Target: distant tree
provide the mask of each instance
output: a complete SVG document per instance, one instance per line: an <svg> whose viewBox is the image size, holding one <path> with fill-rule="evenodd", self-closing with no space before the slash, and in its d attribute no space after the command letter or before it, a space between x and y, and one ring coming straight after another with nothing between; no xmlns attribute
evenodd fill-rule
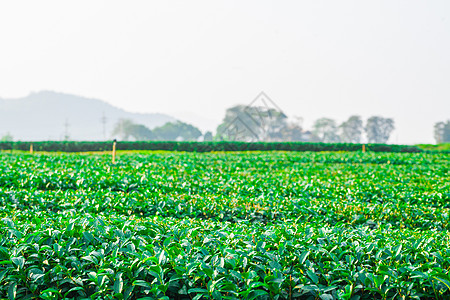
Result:
<svg viewBox="0 0 450 300"><path fill-rule="evenodd" d="M303 128L299 125L294 123L290 123L285 126L285 127L281 129L281 136L283 141L305 141L304 133Z"/></svg>
<svg viewBox="0 0 450 300"><path fill-rule="evenodd" d="M444 132L442 141L444 142L442 143L450 143L450 121L447 121L444 127Z"/></svg>
<svg viewBox="0 0 450 300"><path fill-rule="evenodd" d="M274 141L282 139L282 129L286 127L287 116L275 109L263 107L251 107L242 105L238 105L227 109L224 119L217 129L217 133L215 139L220 140L254 141Z"/></svg>
<svg viewBox="0 0 450 300"><path fill-rule="evenodd" d="M312 139L313 141L322 142L339 142L340 140L338 133L338 128L336 123L335 120L327 118L321 118L317 120L316 120L313 126L312 135Z"/></svg>
<svg viewBox="0 0 450 300"><path fill-rule="evenodd" d="M360 116L351 116L348 120L342 123L339 127L341 129L341 133L340 137L342 142L351 143L360 143L363 129L363 122Z"/></svg>
<svg viewBox="0 0 450 300"><path fill-rule="evenodd" d="M439 123L435 123L434 128L434 137L436 141L437 145L438 144L443 142L444 129L445 123L443 122L437 122Z"/></svg>
<svg viewBox="0 0 450 300"><path fill-rule="evenodd" d="M200 130L196 127L192 125L178 121L176 122L169 122L159 127L153 129L153 133L158 140L175 141L175 140L194 141L198 139L202 134Z"/></svg>
<svg viewBox="0 0 450 300"><path fill-rule="evenodd" d="M13 136L8 132L0 138L0 141L5 142L12 142L13 140Z"/></svg>
<svg viewBox="0 0 450 300"><path fill-rule="evenodd" d="M155 140L155 135L150 129L143 125L139 124L133 124L130 129L130 135L134 137L136 140L143 141Z"/></svg>
<svg viewBox="0 0 450 300"><path fill-rule="evenodd" d="M206 141L211 141L213 140L213 136L211 131L207 131L204 135L203 140Z"/></svg>
<svg viewBox="0 0 450 300"><path fill-rule="evenodd" d="M286 124L281 130L281 136L283 141L308 141L302 126L303 120L301 117L294 117L293 119L289 120Z"/></svg>
<svg viewBox="0 0 450 300"><path fill-rule="evenodd" d="M450 120L446 120L448 121L446 123L442 122L439 122L435 124L434 129L434 136L437 144L438 143L450 143Z"/></svg>
<svg viewBox="0 0 450 300"><path fill-rule="evenodd" d="M121 140L127 141L131 136L136 140L142 141L153 140L155 139L155 136L151 130L145 126L140 124L134 124L131 120L127 119L120 119L116 124L113 130L113 135L116 136L118 135Z"/></svg>
<svg viewBox="0 0 450 300"><path fill-rule="evenodd" d="M390 118L385 118L377 116L373 116L367 120L366 124L365 129L369 143L386 143L395 127L394 126L394 120Z"/></svg>
<svg viewBox="0 0 450 300"><path fill-rule="evenodd" d="M129 119L120 119L115 125L115 126L112 133L113 136L117 136L122 140L126 141L130 138L131 134L132 126L135 124Z"/></svg>

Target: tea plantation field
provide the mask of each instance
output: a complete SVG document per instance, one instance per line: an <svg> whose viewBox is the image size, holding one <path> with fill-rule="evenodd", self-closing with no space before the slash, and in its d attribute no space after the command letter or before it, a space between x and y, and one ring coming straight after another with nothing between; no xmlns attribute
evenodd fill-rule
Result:
<svg viewBox="0 0 450 300"><path fill-rule="evenodd" d="M33 154L0 152L0 299L335 299L450 299L450 287L450 155L422 153L252 152L215 153L154 152L121 152L114 166L107 154Z"/></svg>

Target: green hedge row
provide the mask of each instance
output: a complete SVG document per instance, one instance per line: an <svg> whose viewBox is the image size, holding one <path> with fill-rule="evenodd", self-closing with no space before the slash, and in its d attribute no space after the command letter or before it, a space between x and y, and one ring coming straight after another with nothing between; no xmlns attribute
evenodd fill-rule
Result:
<svg viewBox="0 0 450 300"><path fill-rule="evenodd" d="M450 143L441 143L439 144L418 144L417 147L427 152L449 153L450 153Z"/></svg>
<svg viewBox="0 0 450 300"><path fill-rule="evenodd" d="M314 143L292 142L259 142L255 143L237 142L192 142L152 141L124 142L117 142L117 150L161 150L176 151L199 152L224 151L271 151L275 150L288 151L361 151L363 144L339 143ZM34 151L82 152L89 151L108 151L112 149L113 141L97 142L85 142L69 141L65 142L55 141L41 141L39 142L0 142L0 150L21 150L28 151L32 143ZM421 152L424 151L415 146L401 145L375 144L369 144L365 146L368 151L381 152Z"/></svg>

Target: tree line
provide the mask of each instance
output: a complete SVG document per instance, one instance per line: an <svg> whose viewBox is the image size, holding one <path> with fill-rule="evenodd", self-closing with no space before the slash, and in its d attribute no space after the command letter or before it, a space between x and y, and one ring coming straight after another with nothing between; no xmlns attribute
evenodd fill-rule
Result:
<svg viewBox="0 0 450 300"><path fill-rule="evenodd" d="M113 130L112 134L122 140L127 141L131 139L146 141L158 140L165 141L193 141L202 140L209 141L213 140L244 141L248 142L261 141L284 141L360 143L364 133L369 143L386 143L394 127L393 119L376 116L371 117L364 123L360 116L353 116L339 125L335 120L328 118L321 118L315 121L311 130L303 130L301 119L289 120L286 115L277 110L258 107L250 107L239 105L227 109L224 119L218 127L215 136L210 131L203 134L197 127L180 121L167 123L162 126L150 129L143 125L134 123L127 119L122 119L117 122Z"/></svg>
<svg viewBox="0 0 450 300"><path fill-rule="evenodd" d="M393 119L376 116L371 117L364 123L360 116L352 116L344 122L339 125L335 120L328 118L321 118L315 121L311 130L303 130L301 119L293 120L289 120L285 114L273 108L253 107L239 105L227 109L224 120L218 127L215 139L247 141L293 141L316 142L331 142L360 143L365 133L368 143L386 143L395 127Z"/></svg>
<svg viewBox="0 0 450 300"><path fill-rule="evenodd" d="M377 116L373 116L364 121L359 115L350 116L346 121L340 123L330 118L323 118L317 119L308 131L303 128L301 118L291 119L278 110L272 108L238 105L227 109L223 120L217 128L215 136L211 131L204 133L195 126L180 121L167 123L162 126L150 129L140 124L135 124L132 120L122 119L117 122L113 130L112 135L124 141L132 140L141 141L197 141L201 140L208 141L240 141L249 142L264 141L268 142L287 141L314 142L337 143L360 143L365 139L369 143L387 143L395 127L394 119ZM434 127L434 136L437 143L450 143L450 121L436 123Z"/></svg>
<svg viewBox="0 0 450 300"><path fill-rule="evenodd" d="M135 124L132 120L126 119L120 119L116 124L111 135L118 137L120 140L127 141L131 138L138 141L154 141L158 140L163 141L174 141L178 140L183 141L194 141L203 136L202 132L197 127L180 121L174 122L169 122L152 130L141 124Z"/></svg>
<svg viewBox="0 0 450 300"><path fill-rule="evenodd" d="M238 105L227 109L223 120L217 128L215 136L210 130L204 133L197 127L180 121L170 122L158 127L151 129L141 124L137 124L129 119L121 119L116 123L112 132L112 136L124 141L132 140L141 141L238 141L250 142L263 141L269 142L286 141L317 142L334 143L338 142L349 143L361 143L364 138L369 143L387 143L395 127L394 119L377 116L372 116L365 121L359 116L353 115L341 124L330 118L320 118L314 122L311 129L307 130L303 128L301 118L290 119L282 112L273 108L261 107L253 107ZM434 137L437 143L450 143L450 120L435 123L434 130ZM13 141L13 137L9 132L0 137L0 141Z"/></svg>

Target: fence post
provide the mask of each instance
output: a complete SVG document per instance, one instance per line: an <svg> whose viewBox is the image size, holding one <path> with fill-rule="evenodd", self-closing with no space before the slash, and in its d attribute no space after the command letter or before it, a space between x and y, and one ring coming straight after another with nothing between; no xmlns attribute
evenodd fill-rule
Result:
<svg viewBox="0 0 450 300"><path fill-rule="evenodd" d="M33 144L30 144L30 154L33 154Z"/></svg>
<svg viewBox="0 0 450 300"><path fill-rule="evenodd" d="M366 148L364 144L362 146L362 152L365 153L366 152Z"/></svg>
<svg viewBox="0 0 450 300"><path fill-rule="evenodd" d="M116 145L117 141L115 138L113 142L112 157L112 163L115 164L116 150Z"/></svg>

